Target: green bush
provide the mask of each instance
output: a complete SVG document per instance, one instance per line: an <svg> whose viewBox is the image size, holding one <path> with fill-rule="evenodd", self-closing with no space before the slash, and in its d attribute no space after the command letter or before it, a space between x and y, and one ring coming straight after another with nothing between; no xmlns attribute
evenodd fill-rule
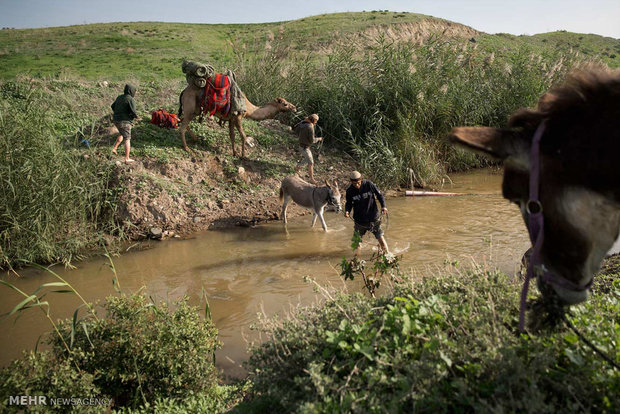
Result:
<svg viewBox="0 0 620 414"><path fill-rule="evenodd" d="M108 297L104 307L107 314L106 319L89 320L84 329L75 329L71 320L61 323L58 327L67 343L72 343L75 363L83 370L93 375L95 384L115 401L115 406L125 406L138 407L146 402L152 402L160 398L183 398L187 393L208 390L217 384L217 375L214 363L214 352L218 345L216 329L210 320L201 320L196 309L183 300L175 304L172 310L166 303L156 304L149 302L143 295ZM59 336L52 336L54 351L61 356L67 352Z"/></svg>
<svg viewBox="0 0 620 414"><path fill-rule="evenodd" d="M201 393L196 394L192 392L180 399L170 398L161 398L152 403L148 403L137 409L130 408L118 410L119 413L128 414L179 414L194 413L198 414L207 413L220 413L227 412L243 398L243 394L247 388L248 384L241 384L237 385L223 385L213 387Z"/></svg>
<svg viewBox="0 0 620 414"><path fill-rule="evenodd" d="M23 358L15 360L7 367L0 370L0 412L67 412L73 408L76 412L105 412L106 406L75 406L51 405L48 398L96 398L102 395L100 390L93 382L93 375L86 372L79 372L71 359L59 359L49 352L36 353L32 352L25 352ZM9 396L23 396L21 395L40 396L47 396L49 405L33 405L25 407L21 406L9 405Z"/></svg>
<svg viewBox="0 0 620 414"><path fill-rule="evenodd" d="M437 277L397 288L393 295L375 300L358 295L341 296L318 307L301 310L289 320L264 326L269 340L253 349L248 363L254 399L248 406L263 407L278 412L590 412L612 412L620 403L620 378L611 366L583 345L572 332L564 329L533 335L517 336L519 287L503 274L479 270L442 277ZM604 351L614 356L620 335L617 327L620 321L620 283L614 282L612 291L575 308L573 322Z"/></svg>

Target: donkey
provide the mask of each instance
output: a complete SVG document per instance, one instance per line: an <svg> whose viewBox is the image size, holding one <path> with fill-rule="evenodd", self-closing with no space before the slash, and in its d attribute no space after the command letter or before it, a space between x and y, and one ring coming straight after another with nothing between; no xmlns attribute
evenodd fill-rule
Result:
<svg viewBox="0 0 620 414"><path fill-rule="evenodd" d="M570 74L565 83L543 95L536 109L521 109L512 115L505 129L485 127L459 127L452 130L448 138L458 145L503 161L504 167L502 190L504 197L519 206L533 245L532 263L524 287L526 293L529 277L536 276L543 302L554 303L564 306L585 301L595 273L599 270L602 261L618 237L620 228L620 169L617 159L620 149L620 73L589 68ZM526 300L522 296L522 308Z"/></svg>
<svg viewBox="0 0 620 414"><path fill-rule="evenodd" d="M280 200L283 201L281 215L284 223L287 223L286 213L288 204L291 199L300 206L313 210L313 215L311 227L314 227L317 217L320 219L323 229L327 232L327 227L323 215L324 207L329 204L335 207L337 212L341 212L341 205L340 201L341 197L336 179L333 183L332 187L326 179L324 187L318 187L306 182L297 176L290 176L283 179L281 184L279 196Z"/></svg>

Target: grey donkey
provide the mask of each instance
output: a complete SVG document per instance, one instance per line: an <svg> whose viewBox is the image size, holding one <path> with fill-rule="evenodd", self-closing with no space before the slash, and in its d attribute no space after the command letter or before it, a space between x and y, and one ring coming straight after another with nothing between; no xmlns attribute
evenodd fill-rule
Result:
<svg viewBox="0 0 620 414"><path fill-rule="evenodd" d="M315 186L303 180L297 176L290 176L283 179L280 188L280 200L283 201L281 213L281 217L286 224L287 222L286 213L288 203L292 200L297 204L313 211L312 225L310 226L314 227L317 217L320 219L323 229L327 232L327 227L323 215L324 208L328 204L332 205L336 208L337 212L341 211L340 201L341 197L336 180L333 181L333 187L325 180L326 185L321 187Z"/></svg>

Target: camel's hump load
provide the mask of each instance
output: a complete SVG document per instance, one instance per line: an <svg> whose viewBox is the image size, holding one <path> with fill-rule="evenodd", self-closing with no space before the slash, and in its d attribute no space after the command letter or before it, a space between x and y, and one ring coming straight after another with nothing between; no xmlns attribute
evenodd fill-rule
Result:
<svg viewBox="0 0 620 414"><path fill-rule="evenodd" d="M210 65L206 65L199 62L189 61L183 61L182 66L182 72L186 74L186 79L188 84L194 86L198 88L204 88L207 82L207 78L212 77L215 73L214 68Z"/></svg>

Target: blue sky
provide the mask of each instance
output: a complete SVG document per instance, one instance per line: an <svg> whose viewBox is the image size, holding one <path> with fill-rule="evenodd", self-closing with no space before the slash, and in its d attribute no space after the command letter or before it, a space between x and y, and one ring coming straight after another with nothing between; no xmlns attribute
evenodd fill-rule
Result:
<svg viewBox="0 0 620 414"><path fill-rule="evenodd" d="M291 20L318 14L348 11L377 10L405 11L431 15L464 24L488 33L534 34L558 30L565 30L582 33L593 33L620 39L620 0L521 0L517 1L497 0L422 0L414 1L392 0L383 1L353 0L312 0L308 1L280 0L247 0L226 2L201 0L162 1L155 0L0 0L0 27L25 28L59 26L93 23L129 21L154 21L200 23L254 23Z"/></svg>

